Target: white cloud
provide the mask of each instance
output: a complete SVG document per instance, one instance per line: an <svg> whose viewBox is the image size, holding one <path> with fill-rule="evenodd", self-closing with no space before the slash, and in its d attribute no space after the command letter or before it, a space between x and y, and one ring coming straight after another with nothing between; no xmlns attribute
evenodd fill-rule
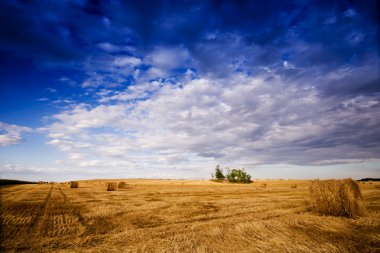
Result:
<svg viewBox="0 0 380 253"><path fill-rule="evenodd" d="M142 99L150 97L153 93L159 90L162 86L166 85L165 83L158 81L154 81L150 82L146 82L140 83L136 85L130 86L127 87L125 91L117 92L113 92L109 90L107 91L104 90L96 94L100 97L99 102L104 103L106 103L110 101L126 101L138 99Z"/></svg>
<svg viewBox="0 0 380 253"><path fill-rule="evenodd" d="M345 100L341 103L346 107L348 108L363 109L367 109L369 108L378 106L380 102L377 100L369 98L367 98L363 96L357 96L357 97Z"/></svg>
<svg viewBox="0 0 380 253"><path fill-rule="evenodd" d="M21 165L17 164L5 164L1 167L1 171L2 173L11 172L17 172L15 173L23 171L24 169Z"/></svg>
<svg viewBox="0 0 380 253"><path fill-rule="evenodd" d="M124 81L124 79L120 77L113 78L115 77L112 75L109 77L105 75L97 73L98 72L94 72L92 73L91 73L89 78L88 78L81 84L82 88L87 88L106 87L111 88L115 87L120 86L120 83Z"/></svg>
<svg viewBox="0 0 380 253"><path fill-rule="evenodd" d="M116 57L116 58L113 63L115 66L122 67L128 66L129 67L134 67L140 65L142 63L141 59L134 57L126 56L122 56L124 57Z"/></svg>
<svg viewBox="0 0 380 253"><path fill-rule="evenodd" d="M51 93L57 93L57 89L49 87L47 87L46 90Z"/></svg>
<svg viewBox="0 0 380 253"><path fill-rule="evenodd" d="M50 141L49 140L48 144L52 144L57 146L63 151L69 152L79 150L86 149L91 147L91 144L77 141L63 140L58 139L54 139ZM73 153L75 154L70 154L70 157L75 157L75 155L78 159L77 153Z"/></svg>
<svg viewBox="0 0 380 253"><path fill-rule="evenodd" d="M348 17L352 18L356 16L357 16L357 12L353 9L351 9L351 8L347 10L342 14L346 17Z"/></svg>
<svg viewBox="0 0 380 253"><path fill-rule="evenodd" d="M179 66L183 66L190 58L189 52L185 48L181 47L170 48L166 47L159 47L154 51L150 54L145 57L148 63L152 64L152 65L161 69L169 70L170 69L176 68Z"/></svg>
<svg viewBox="0 0 380 253"><path fill-rule="evenodd" d="M64 169L56 167L44 166L27 166L22 164L8 163L0 163L0 173L3 178L15 179L31 181L38 181L43 180L45 181L56 180L63 181L63 174L68 179L73 172L73 170L69 169Z"/></svg>
<svg viewBox="0 0 380 253"><path fill-rule="evenodd" d="M46 168L31 166L32 167L28 167L18 164L7 163L5 164L1 164L0 167L0 172L6 174L22 174L24 173L29 174L33 174L38 173L36 174L43 173L55 173L60 170L58 168L50 167Z"/></svg>
<svg viewBox="0 0 380 253"><path fill-rule="evenodd" d="M40 98L36 99L36 101L42 102L49 101L49 98Z"/></svg>
<svg viewBox="0 0 380 253"><path fill-rule="evenodd" d="M314 89L287 82L280 79L270 79L266 76L251 77L241 74L236 74L227 79L193 79L182 86L157 83L143 83L131 86L124 92L116 93L103 90L100 94L102 102L113 101L117 103L110 105L104 104L95 106L77 105L72 109L61 112L53 117L56 121L47 128L52 139L49 143L68 153L71 166L98 168L151 168L166 168L164 173L170 173L171 169L188 168L192 170L201 170L200 164L211 166L216 163L253 165L283 163L303 165L349 162L355 160L376 158L379 150L371 144L371 139L378 131L375 126L379 124L378 110L378 101L372 99L367 102L365 97L357 98L354 102L340 101L323 97ZM370 131L362 131L352 134L360 125L369 123L375 127ZM354 105L367 112L359 115L352 109ZM135 98L144 97L149 94L148 99L136 100L131 103L123 102Z"/></svg>
<svg viewBox="0 0 380 253"><path fill-rule="evenodd" d="M98 43L98 47L105 51L109 53L119 52L123 52L134 51L134 48L130 46L126 46L116 45L108 42Z"/></svg>
<svg viewBox="0 0 380 253"><path fill-rule="evenodd" d="M55 133L62 131L71 133L75 133L79 132L83 129L95 128L102 127L111 126L113 125L124 117L128 106L120 104L108 106L104 105L100 105L92 109L88 108L85 105L81 104L76 106L71 110L62 112L53 116L53 117L59 121L50 126L49 130Z"/></svg>
<svg viewBox="0 0 380 253"><path fill-rule="evenodd" d="M182 47L168 48L170 47L159 47L144 58L145 63L152 66L147 72L147 79L160 78L164 78L170 76L170 71L180 66L183 67L187 66L191 58L189 53L187 49Z"/></svg>
<svg viewBox="0 0 380 253"><path fill-rule="evenodd" d="M0 146L6 146L20 143L23 139L22 138L22 133L25 132L31 132L32 130L31 128L20 126L7 124L3 122L0 122Z"/></svg>
<svg viewBox="0 0 380 253"><path fill-rule="evenodd" d="M283 61L283 65L285 69L295 69L295 66L288 61Z"/></svg>
<svg viewBox="0 0 380 253"><path fill-rule="evenodd" d="M64 83L69 84L71 86L77 85L75 84L77 83L73 80L65 76L62 77L58 80ZM52 88L47 88L48 92L49 91L53 93L58 91L57 90Z"/></svg>
<svg viewBox="0 0 380 253"><path fill-rule="evenodd" d="M69 159L72 160L76 161L81 160L85 158L85 155L81 153L72 153L70 154L69 155Z"/></svg>

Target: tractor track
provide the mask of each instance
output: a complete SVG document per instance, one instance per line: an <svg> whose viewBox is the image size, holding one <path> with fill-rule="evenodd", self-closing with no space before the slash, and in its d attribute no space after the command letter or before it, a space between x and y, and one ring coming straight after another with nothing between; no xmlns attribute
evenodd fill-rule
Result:
<svg viewBox="0 0 380 253"><path fill-rule="evenodd" d="M44 220L42 230L39 231L41 236L48 237L77 236L80 232L85 230L86 226L82 215L78 207L72 204L67 196L63 191L59 185L55 188L52 193L51 201L47 204L46 213L44 216Z"/></svg>
<svg viewBox="0 0 380 253"><path fill-rule="evenodd" d="M54 184L51 184L51 186L49 192L44 200L42 204L37 212L36 216L33 219L29 228L29 234L33 236L40 233L45 221L44 217L45 218L48 211L47 209L48 203L51 197L52 192L54 187Z"/></svg>
<svg viewBox="0 0 380 253"><path fill-rule="evenodd" d="M65 205L69 206L71 212L77 217L78 221L82 226L86 227L85 222L85 220L78 207L73 206L70 202L67 196L62 190L60 186L58 184L58 188L60 193L63 197L64 199Z"/></svg>
<svg viewBox="0 0 380 253"><path fill-rule="evenodd" d="M5 242L0 244L0 252L5 252L9 249L26 252L48 252L50 247L57 247L57 245L62 245L59 247L69 247L72 239L82 235L89 229L79 207L71 203L69 198L58 184L51 184L49 188L45 185L40 191L35 193L30 196L33 200L29 200L26 195L18 201L7 201L5 211L1 218L1 225L4 232L1 236L1 241ZM54 238L68 238L63 240L50 240ZM12 240L12 238L21 238L18 240Z"/></svg>
<svg viewBox="0 0 380 253"><path fill-rule="evenodd" d="M15 198L8 197L7 200L2 203L1 224L2 229L1 238L2 243L1 244L0 251L5 251L12 248L18 251L28 251L32 249L32 245L35 246L34 242L41 234L40 232L43 228L47 211L47 207L51 197L54 186L52 183L48 189L47 185L43 186L34 187L22 190L22 192ZM21 238L18 240L12 240L12 238ZM39 190L35 192L36 188Z"/></svg>

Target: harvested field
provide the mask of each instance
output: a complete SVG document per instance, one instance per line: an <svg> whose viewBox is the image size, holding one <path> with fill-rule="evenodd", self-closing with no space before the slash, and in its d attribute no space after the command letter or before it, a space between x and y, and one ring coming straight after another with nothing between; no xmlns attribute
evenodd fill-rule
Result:
<svg viewBox="0 0 380 253"><path fill-rule="evenodd" d="M128 190L107 191L105 187L107 182L120 182L120 180L90 181L79 181L80 187L72 190L69 184L45 184L6 186L1 188L1 252L8 252L244 252L378 252L380 248L380 198L379 189L375 187L379 182L360 185L367 211L366 216L354 218L323 216L312 210L309 188L312 182L291 180L275 181L258 181L247 185L185 180L124 180L128 185ZM266 188L261 188L262 184L266 184ZM295 183L298 188L291 188Z"/></svg>

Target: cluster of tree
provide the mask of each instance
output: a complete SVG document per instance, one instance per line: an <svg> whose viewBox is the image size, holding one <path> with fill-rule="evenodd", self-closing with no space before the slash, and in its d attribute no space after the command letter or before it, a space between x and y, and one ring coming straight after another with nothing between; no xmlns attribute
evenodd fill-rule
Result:
<svg viewBox="0 0 380 253"><path fill-rule="evenodd" d="M360 181L365 182L370 181L380 181L380 178L364 178L356 181Z"/></svg>
<svg viewBox="0 0 380 253"><path fill-rule="evenodd" d="M36 184L36 182L24 181L20 180L6 179L0 179L0 186L10 185L21 184Z"/></svg>
<svg viewBox="0 0 380 253"><path fill-rule="evenodd" d="M227 171L226 175L223 174L223 170L218 164L215 169L215 173L213 174L212 175L212 179L214 179L220 181L228 180L229 182L236 183L249 183L253 181L251 181L251 177L244 169L234 169L230 170L229 168L224 169Z"/></svg>

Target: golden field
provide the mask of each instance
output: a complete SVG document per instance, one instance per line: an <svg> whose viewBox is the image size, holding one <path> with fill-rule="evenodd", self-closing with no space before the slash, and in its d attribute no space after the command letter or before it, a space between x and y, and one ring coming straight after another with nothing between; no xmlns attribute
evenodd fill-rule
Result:
<svg viewBox="0 0 380 253"><path fill-rule="evenodd" d="M348 218L319 215L311 209L309 189L311 181L284 180L270 181L256 181L251 184L233 184L191 180L93 180L79 182L79 188L70 188L70 183L59 183L11 186L1 187L1 252L8 252L380 252L380 182L359 183L368 213L364 217ZM112 191L107 191L107 182L126 182L128 186Z"/></svg>

